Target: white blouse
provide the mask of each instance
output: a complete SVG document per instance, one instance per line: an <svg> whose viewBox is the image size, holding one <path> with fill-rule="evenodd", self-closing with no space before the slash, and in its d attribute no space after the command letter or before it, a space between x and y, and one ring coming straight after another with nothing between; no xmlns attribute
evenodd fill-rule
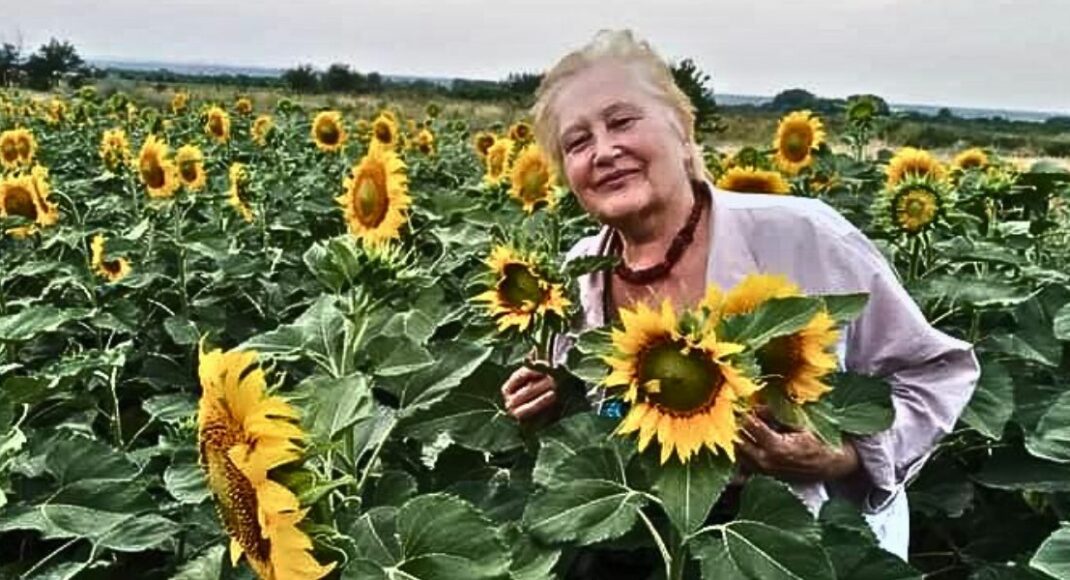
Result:
<svg viewBox="0 0 1070 580"><path fill-rule="evenodd" d="M836 211L820 200L788 196L733 193L711 187L712 194L707 282L728 290L750 273L785 274L807 294L869 293L869 300L861 315L843 330L839 347L841 366L854 372L882 377L892 386L895 420L890 430L852 440L872 487L864 492L863 510L882 547L906 559L909 540L909 512L903 487L916 475L940 438L949 433L969 400L981 372L971 345L942 333L930 325L873 243ZM605 326L606 318L603 309L604 276L595 273L578 279L583 320L578 321L577 331ZM835 490L820 483L793 484L792 488L815 514ZM597 234L580 240L568 253L567 259L604 252L608 227ZM558 340L555 358L562 362L572 340ZM601 388L591 394L596 406L601 400Z"/></svg>

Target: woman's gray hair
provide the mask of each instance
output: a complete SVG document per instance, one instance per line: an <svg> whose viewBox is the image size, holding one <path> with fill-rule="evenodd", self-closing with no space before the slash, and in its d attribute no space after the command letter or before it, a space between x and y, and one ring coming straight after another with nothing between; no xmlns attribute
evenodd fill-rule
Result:
<svg viewBox="0 0 1070 580"><path fill-rule="evenodd" d="M554 104L555 97L567 80L591 66L608 61L624 64L635 72L636 79L643 88L667 107L672 114L672 120L690 149L690 158L686 170L691 179L701 178L706 171L700 146L695 141L694 129L695 109L689 98L676 84L669 66L651 47L646 41L637 40L630 30L602 30L585 46L564 56L545 75L536 93L536 102L532 109L535 137L559 169L563 167L563 153L558 137L558 121Z"/></svg>

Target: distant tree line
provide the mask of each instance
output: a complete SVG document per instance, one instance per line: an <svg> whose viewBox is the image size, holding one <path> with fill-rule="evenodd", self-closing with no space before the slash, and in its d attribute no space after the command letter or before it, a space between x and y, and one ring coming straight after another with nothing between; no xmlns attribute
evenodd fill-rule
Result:
<svg viewBox="0 0 1070 580"><path fill-rule="evenodd" d="M71 85L79 85L91 72L72 44L52 38L35 52L25 55L20 47L10 43L0 44L0 87L22 86L38 90L46 90L53 87L61 80L65 79Z"/></svg>

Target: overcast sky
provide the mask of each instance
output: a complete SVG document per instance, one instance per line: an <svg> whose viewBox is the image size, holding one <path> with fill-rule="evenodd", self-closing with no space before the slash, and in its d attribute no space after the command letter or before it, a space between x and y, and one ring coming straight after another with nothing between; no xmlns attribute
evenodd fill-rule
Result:
<svg viewBox="0 0 1070 580"><path fill-rule="evenodd" d="M496 79L515 71L538 71L549 67L559 56L587 41L598 29L631 27L668 58L691 57L713 77L715 92L771 95L785 88L802 87L827 97L870 91L897 102L1070 112L1070 0L612 0L544 0L540 2L495 0L5 0L0 11L0 39L34 49L51 36L72 41L84 56L147 60L286 67L305 62L320 66L344 61L358 70L392 74Z"/></svg>

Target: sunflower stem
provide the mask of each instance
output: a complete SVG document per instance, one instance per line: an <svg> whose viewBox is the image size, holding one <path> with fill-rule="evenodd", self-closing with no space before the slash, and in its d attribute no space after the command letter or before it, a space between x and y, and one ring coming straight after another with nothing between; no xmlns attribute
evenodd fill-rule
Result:
<svg viewBox="0 0 1070 580"><path fill-rule="evenodd" d="M912 282L916 281L918 274L918 265L921 247L920 241L918 237L914 236L911 242L911 254L908 275L908 280Z"/></svg>
<svg viewBox="0 0 1070 580"><path fill-rule="evenodd" d="M189 300L187 286L187 256L182 233L182 225L185 220L185 212L182 212L175 221L175 243L178 247L179 252L178 267L180 297L183 316L189 318Z"/></svg>
<svg viewBox="0 0 1070 580"><path fill-rule="evenodd" d="M389 438L393 430L397 424L397 418L392 418L388 428L386 429L369 458L368 462L365 466L363 472L358 480L356 487L355 494L359 495L363 490L367 480L371 473L386 442ZM354 468L357 463L357 458L354 458Z"/></svg>
<svg viewBox="0 0 1070 580"><path fill-rule="evenodd" d="M80 536L72 539L60 546L40 560L32 567L23 574L20 578L30 578L34 576L35 572L50 561L56 556L80 540Z"/></svg>
<svg viewBox="0 0 1070 580"><path fill-rule="evenodd" d="M662 557L666 572L666 577L671 580L677 577L673 577L674 567L674 561L668 550L662 537L654 525L642 510L640 509L636 511L650 532L652 537L656 544Z"/></svg>

